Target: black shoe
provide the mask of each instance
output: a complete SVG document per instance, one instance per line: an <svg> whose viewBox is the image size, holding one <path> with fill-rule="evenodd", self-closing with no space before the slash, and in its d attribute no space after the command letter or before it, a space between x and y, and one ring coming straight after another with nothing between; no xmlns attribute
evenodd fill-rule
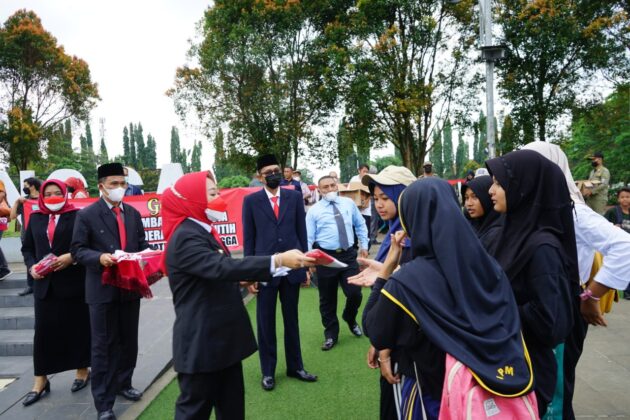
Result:
<svg viewBox="0 0 630 420"><path fill-rule="evenodd" d="M327 338L322 345L322 347L321 347L323 351L327 351L331 349L335 346L336 342L337 341L331 338Z"/></svg>
<svg viewBox="0 0 630 420"><path fill-rule="evenodd" d="M270 391L274 389L275 385L275 381L273 377L271 376L263 376L261 383L263 389L267 391Z"/></svg>
<svg viewBox="0 0 630 420"><path fill-rule="evenodd" d="M32 287L28 286L27 287L22 290L22 291L17 294L20 296L25 296L33 293L33 291Z"/></svg>
<svg viewBox="0 0 630 420"><path fill-rule="evenodd" d="M40 400L41 397L49 393L50 393L50 382L48 381L47 380L46 384L43 389L39 392L32 391L26 394L26 396L23 402L22 402L24 406L29 406Z"/></svg>
<svg viewBox="0 0 630 420"><path fill-rule="evenodd" d="M142 398L143 393L136 389L135 388L129 387L129 388L121 390L120 390L118 394L131 401L138 401Z"/></svg>
<svg viewBox="0 0 630 420"><path fill-rule="evenodd" d="M88 371L88 375L85 380L79 379L75 379L71 387L71 392L76 392L86 387L90 379L90 374Z"/></svg>
<svg viewBox="0 0 630 420"><path fill-rule="evenodd" d="M98 412L97 419L100 420L116 420L116 416L113 411L113 410L109 409L111 410L101 411L103 412Z"/></svg>
<svg viewBox="0 0 630 420"><path fill-rule="evenodd" d="M0 281L4 280L12 274L12 271L8 270L2 270L4 271L0 272Z"/></svg>
<svg viewBox="0 0 630 420"><path fill-rule="evenodd" d="M362 331L360 327L357 323L353 323L355 324L348 324L349 326L350 332L357 337L361 337L363 335Z"/></svg>
<svg viewBox="0 0 630 420"><path fill-rule="evenodd" d="M317 381L317 376L309 373L303 369L295 371L287 371L287 376L289 377L296 378L302 381L309 382L313 382Z"/></svg>

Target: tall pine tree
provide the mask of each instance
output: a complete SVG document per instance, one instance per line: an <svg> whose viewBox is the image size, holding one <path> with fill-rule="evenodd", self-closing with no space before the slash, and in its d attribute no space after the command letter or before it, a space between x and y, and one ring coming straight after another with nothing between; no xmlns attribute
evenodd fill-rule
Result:
<svg viewBox="0 0 630 420"><path fill-rule="evenodd" d="M134 135L135 141L134 141L136 149L136 160L138 168L146 168L147 166L146 162L147 160L145 152L145 143L143 133L143 129L141 123L139 122L135 129Z"/></svg>
<svg viewBox="0 0 630 420"><path fill-rule="evenodd" d="M104 138L101 138L100 145L100 149L99 153L98 160L99 165L101 165L109 162L108 153L105 143Z"/></svg>
<svg viewBox="0 0 630 420"><path fill-rule="evenodd" d="M468 144L464 138L463 130L460 129L458 133L458 145L456 151L455 163L456 171L456 176L460 178L464 176L464 165L468 162L469 156Z"/></svg>
<svg viewBox="0 0 630 420"><path fill-rule="evenodd" d="M146 161L146 169L156 169L157 165L157 159L156 142L152 135L148 133L147 138L147 143L145 151Z"/></svg>
<svg viewBox="0 0 630 420"><path fill-rule="evenodd" d="M430 156L429 160L433 163L433 171L437 176L442 177L444 172L443 157L443 150L442 146L441 131L435 130L433 134L433 144L430 152Z"/></svg>
<svg viewBox="0 0 630 420"><path fill-rule="evenodd" d="M130 163L131 156L130 152L130 148L129 135L128 128L125 126L123 130L123 162L125 165L129 165Z"/></svg>
<svg viewBox="0 0 630 420"><path fill-rule="evenodd" d="M452 136L452 127L449 119L447 119L444 125L443 132L443 163L444 167L443 172L443 176L448 179L452 179L455 175L454 168L454 154Z"/></svg>
<svg viewBox="0 0 630 420"><path fill-rule="evenodd" d="M193 172L197 172L201 170L201 160L202 148L202 144L199 140L199 142L195 142L195 144L193 147L191 155L190 170Z"/></svg>
<svg viewBox="0 0 630 420"><path fill-rule="evenodd" d="M137 158L135 142L135 131L134 127L132 123L130 123L129 126L129 152L130 152L129 156L130 160L129 164L135 168L136 166L137 168Z"/></svg>
<svg viewBox="0 0 630 420"><path fill-rule="evenodd" d="M178 129L173 125L171 130L170 149L170 153L171 163L176 163L180 161L180 142L179 138Z"/></svg>
<svg viewBox="0 0 630 420"><path fill-rule="evenodd" d="M91 127L88 121L86 124L86 146L88 150L89 151L93 153L94 151L93 144L93 140L91 131Z"/></svg>

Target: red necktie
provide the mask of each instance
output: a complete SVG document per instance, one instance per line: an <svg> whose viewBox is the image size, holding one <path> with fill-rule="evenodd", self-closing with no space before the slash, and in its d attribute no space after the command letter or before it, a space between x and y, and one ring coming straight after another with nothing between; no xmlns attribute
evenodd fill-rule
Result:
<svg viewBox="0 0 630 420"><path fill-rule="evenodd" d="M125 251L124 250L126 247L126 233L124 221L123 221L120 208L118 206L112 207L112 209L116 215L120 240L120 242L121 250Z"/></svg>
<svg viewBox="0 0 630 420"><path fill-rule="evenodd" d="M51 214L49 219L48 230L48 234L49 242L52 249L52 247L54 234L56 226L55 215Z"/></svg>
<svg viewBox="0 0 630 420"><path fill-rule="evenodd" d="M274 196L276 197L271 197L271 201L273 202L273 211L277 220L279 217L279 211L278 198L280 197Z"/></svg>

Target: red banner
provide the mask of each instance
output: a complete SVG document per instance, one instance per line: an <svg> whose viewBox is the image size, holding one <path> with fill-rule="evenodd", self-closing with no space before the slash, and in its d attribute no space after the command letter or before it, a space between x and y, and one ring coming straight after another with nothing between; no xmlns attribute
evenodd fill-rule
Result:
<svg viewBox="0 0 630 420"><path fill-rule="evenodd" d="M225 220L213 224L226 246L231 250L241 250L243 245L242 210L243 201L245 196L259 190L261 187L221 189L220 194L228 203ZM124 203L132 206L140 212L145 231L147 241L153 245L158 245L159 249L163 249L164 243L164 238L162 230L161 203L161 194L146 194L138 196L128 196L124 197ZM24 204L24 216L26 226L31 213L38 208L37 201L27 200ZM80 209L95 203L99 198L88 198L86 199L72 199L68 201Z"/></svg>

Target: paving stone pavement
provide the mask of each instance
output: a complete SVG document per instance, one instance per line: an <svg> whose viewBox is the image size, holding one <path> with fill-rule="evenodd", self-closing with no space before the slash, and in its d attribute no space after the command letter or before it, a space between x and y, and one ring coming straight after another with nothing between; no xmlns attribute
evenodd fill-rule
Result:
<svg viewBox="0 0 630 420"><path fill-rule="evenodd" d="M606 315L609 327L590 328L585 345L585 349L577 369L577 379L574 405L577 419L630 418L630 301L622 300L613 306L613 312ZM39 419L93 419L97 416L93 406L89 387L75 394L69 391L75 372L66 372L51 376L51 393L33 406L24 408L21 403L23 396L31 389L33 372L30 362L23 363L21 376L0 392L0 419L20 420ZM151 288L155 296L153 300L143 300L141 308L138 364L134 376L134 386L145 391L160 375L170 367L171 357L171 331L174 318L174 313L167 281L163 279ZM116 402L115 411L120 418L133 404L119 397ZM152 394L157 395L154 388Z"/></svg>
<svg viewBox="0 0 630 420"><path fill-rule="evenodd" d="M74 394L69 391L74 377L74 372L70 371L50 376L51 392L34 405L24 408L21 402L25 394L30 391L33 383L32 357L23 357L14 364L13 369L20 377L0 391L0 420L11 420L48 419L52 420L65 419L95 419L96 415L89 386ZM172 358L172 327L174 320L174 311L167 279L163 279L152 286L153 300L142 300L140 315L138 360L133 379L133 386L144 391L170 367ZM114 409L117 416L121 416L133 403L118 396ZM11 360L4 363L10 364Z"/></svg>

